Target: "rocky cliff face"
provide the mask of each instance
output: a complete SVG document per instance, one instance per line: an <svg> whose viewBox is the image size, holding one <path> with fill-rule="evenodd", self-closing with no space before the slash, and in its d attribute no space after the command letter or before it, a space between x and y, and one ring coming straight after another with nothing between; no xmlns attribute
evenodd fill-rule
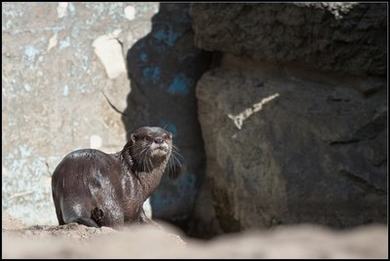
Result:
<svg viewBox="0 0 390 261"><path fill-rule="evenodd" d="M158 4L118 3L2 3L2 153L2 208L28 224L57 224L53 202L52 202L50 181L52 172L62 158L71 151L82 148L94 148L109 153L121 150L126 141L126 131L120 115L110 104L121 112L126 108L126 96L129 92L129 82L126 72L125 54L128 48L150 31L151 23L150 19L158 10Z"/></svg>
<svg viewBox="0 0 390 261"><path fill-rule="evenodd" d="M163 179L161 185L150 200L154 217L176 222L191 235L204 236L283 224L308 222L344 227L386 220L387 172L387 137L386 26L387 16L385 4L335 3L269 4L180 4L134 3L2 3L2 10L2 83L3 139L2 174L3 208L27 224L56 224L50 185L51 174L62 157L72 150L91 147L110 153L121 150L131 130L142 125L158 125L171 131L183 157L182 175L176 180Z"/></svg>
<svg viewBox="0 0 390 261"><path fill-rule="evenodd" d="M367 74L384 76L386 72L386 26L387 16L385 4L333 3L303 3L299 4L192 4L192 15L196 46L206 50L233 54L237 56L251 58L255 60L276 62L281 63L294 62L308 65L314 68L325 71L334 71L359 75L363 73Z"/></svg>
<svg viewBox="0 0 390 261"><path fill-rule="evenodd" d="M197 203L193 218L216 233L238 231L255 227L269 227L273 225L308 222L325 224L337 227L346 227L373 222L386 222L387 175L386 136L387 127L386 42L386 7L382 4L315 4L192 4L192 14L196 45L203 49L223 53L219 67L204 74L197 85L198 110L207 157L207 180Z"/></svg>
<svg viewBox="0 0 390 261"><path fill-rule="evenodd" d="M143 125L165 127L174 134L174 140L183 158L182 176L175 180L163 179L161 185L150 200L154 217L184 223L190 217L196 196L205 171L205 154L196 110L195 85L210 63L210 54L194 46L193 34L189 4L127 3L6 3L2 4L3 68L3 151L3 208L13 215L29 224L57 224L51 193L51 175L58 163L68 153L79 148L94 148L109 153L121 150L132 130Z"/></svg>

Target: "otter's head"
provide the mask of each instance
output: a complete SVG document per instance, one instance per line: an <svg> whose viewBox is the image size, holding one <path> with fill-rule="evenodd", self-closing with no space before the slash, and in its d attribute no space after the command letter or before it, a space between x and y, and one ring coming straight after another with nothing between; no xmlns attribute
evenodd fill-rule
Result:
<svg viewBox="0 0 390 261"><path fill-rule="evenodd" d="M158 127L142 127L137 129L131 134L130 139L131 146L129 147L130 151L130 154L137 165L143 169L147 169L156 167L160 164L167 161L171 155L172 149L172 133Z"/></svg>

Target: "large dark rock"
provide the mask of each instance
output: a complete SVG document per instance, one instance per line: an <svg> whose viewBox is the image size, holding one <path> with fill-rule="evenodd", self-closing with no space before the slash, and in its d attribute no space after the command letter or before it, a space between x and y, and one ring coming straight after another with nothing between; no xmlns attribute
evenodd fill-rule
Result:
<svg viewBox="0 0 390 261"><path fill-rule="evenodd" d="M147 125L163 126L174 134L174 142L184 157L182 175L176 180L171 180L164 176L158 189L151 197L151 201L153 217L174 222L179 225L184 224L191 214L204 171L205 157L199 122L197 118L197 107L195 95L195 84L204 71L208 69L210 55L206 52L196 48L193 43L193 34L188 4L177 5L173 4L160 4L159 12L152 18L152 30L148 35L134 44L127 54L127 62L129 77L131 81L131 91L127 99L128 106L125 110L123 120L129 133L136 127Z"/></svg>
<svg viewBox="0 0 390 261"><path fill-rule="evenodd" d="M374 222L386 222L387 174L386 146L387 142L386 121L387 115L385 87L368 96L356 87L355 77L339 79L330 74L322 75L306 69L294 70L269 64L256 64L247 60L226 56L222 66L203 75L197 86L199 114L207 157L207 173L211 196L198 203L200 211L204 208L205 201L214 212L222 231L231 232L256 227L268 227L279 224L304 223L317 223L340 227L345 227ZM209 225L213 218L206 215L202 220ZM358 79L362 84L368 80Z"/></svg>
<svg viewBox="0 0 390 261"><path fill-rule="evenodd" d="M261 61L266 60L284 63L291 62L310 65L322 70L329 70L352 73L356 75L365 74L385 75L387 71L386 66L386 54L387 7L386 3L378 4L342 3L258 4L250 3L246 4L192 4L193 27L195 32L195 44L200 48L211 51L218 51L251 58Z"/></svg>
<svg viewBox="0 0 390 261"><path fill-rule="evenodd" d="M191 11L195 36L195 45L203 49L219 53L222 57L219 67L204 74L197 84L198 111L207 157L207 176L198 199L193 216L199 233L215 234L238 231L255 227L269 227L280 224L303 223L317 223L340 227L345 227L374 222L386 222L387 174L387 136L386 31L387 12L384 4L336 3L283 4L193 4Z"/></svg>

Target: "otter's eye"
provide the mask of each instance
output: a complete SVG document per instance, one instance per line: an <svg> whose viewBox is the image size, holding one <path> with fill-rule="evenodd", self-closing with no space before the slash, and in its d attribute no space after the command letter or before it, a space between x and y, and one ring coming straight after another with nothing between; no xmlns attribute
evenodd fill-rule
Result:
<svg viewBox="0 0 390 261"><path fill-rule="evenodd" d="M167 134L165 134L161 137L163 137L163 139L168 140L168 139L172 139L171 135Z"/></svg>
<svg viewBox="0 0 390 261"><path fill-rule="evenodd" d="M149 141L149 142L154 140L153 139L151 136L146 135L145 137L144 135L144 140Z"/></svg>

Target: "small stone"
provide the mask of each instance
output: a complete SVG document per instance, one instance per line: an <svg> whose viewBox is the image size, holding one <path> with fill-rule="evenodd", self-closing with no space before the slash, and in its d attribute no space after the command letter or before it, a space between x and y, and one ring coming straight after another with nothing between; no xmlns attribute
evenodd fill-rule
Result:
<svg viewBox="0 0 390 261"><path fill-rule="evenodd" d="M125 17L129 20L133 20L135 17L136 9L132 6L130 5L126 7L124 11L125 13Z"/></svg>
<svg viewBox="0 0 390 261"><path fill-rule="evenodd" d="M58 2L57 10L58 18L61 18L67 15L67 12L68 2L60 2L59 4Z"/></svg>
<svg viewBox="0 0 390 261"><path fill-rule="evenodd" d="M96 135L92 135L90 138L90 147L94 149L97 149L101 147L102 145L102 138L100 136Z"/></svg>
<svg viewBox="0 0 390 261"><path fill-rule="evenodd" d="M65 85L63 91L63 96L68 96L69 93L69 89L67 85Z"/></svg>
<svg viewBox="0 0 390 261"><path fill-rule="evenodd" d="M49 42L47 50L48 51L52 48L56 46L57 44L57 34L54 34L49 40Z"/></svg>
<svg viewBox="0 0 390 261"><path fill-rule="evenodd" d="M28 84L24 84L24 87L27 92L31 91L31 86Z"/></svg>
<svg viewBox="0 0 390 261"><path fill-rule="evenodd" d="M122 52L122 47L116 37L122 32L118 29L111 34L105 35L100 36L94 41L92 45L95 49L96 54L104 66L107 74L110 79L116 78L122 73L126 73L126 68Z"/></svg>

